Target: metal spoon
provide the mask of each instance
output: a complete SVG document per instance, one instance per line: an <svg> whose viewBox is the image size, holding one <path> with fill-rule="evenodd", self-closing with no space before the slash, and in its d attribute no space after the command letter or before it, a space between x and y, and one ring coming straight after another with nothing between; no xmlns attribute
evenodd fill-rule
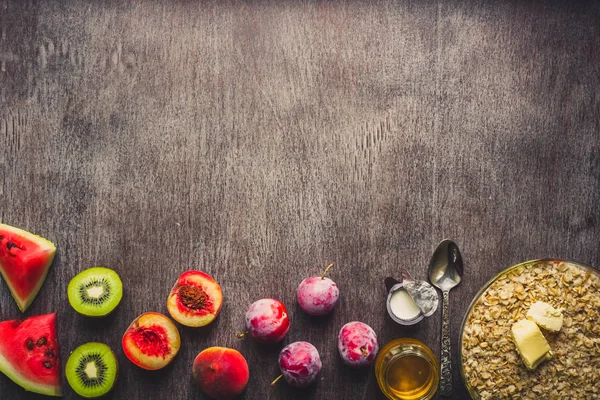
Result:
<svg viewBox="0 0 600 400"><path fill-rule="evenodd" d="M463 261L458 247L453 241L445 239L441 242L436 249L430 261L429 268L429 278L432 284L441 290L443 294L442 325L441 364L440 395L449 397L452 393L451 343L450 345L449 306L449 291L460 283L463 272Z"/></svg>

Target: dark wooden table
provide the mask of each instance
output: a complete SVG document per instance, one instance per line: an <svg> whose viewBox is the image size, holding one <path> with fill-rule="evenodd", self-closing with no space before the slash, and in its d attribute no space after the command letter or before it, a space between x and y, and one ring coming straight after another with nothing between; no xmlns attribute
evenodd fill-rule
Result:
<svg viewBox="0 0 600 400"><path fill-rule="evenodd" d="M111 399L203 399L191 378L191 363L198 352L214 344L239 349L248 359L252 374L244 399L382 399L372 370L357 372L344 367L336 351L337 331L348 321L361 320L375 328L381 345L397 337L416 337L439 353L441 313L410 329L397 326L385 313L383 277L397 276L402 265L423 279L432 250L442 238L454 238L462 248L466 271L463 283L451 293L455 399L468 397L458 373L457 344L461 318L477 290L496 273L514 263L542 257L570 258L597 267L600 263L600 3L568 1L415 1L411 2L165 1L35 1L1 0L0 13L0 221L41 234L58 244L58 256L42 289L26 316L56 311L63 361L77 345L90 341L106 342L116 351L122 369ZM189 268L211 273L222 285L225 301L220 317L206 329L181 328L182 350L169 368L152 374L135 367L124 357L119 341L130 321L147 310L166 313L166 296L178 275ZM309 340L319 349L325 366L316 387L302 391L268 384L278 375L277 351L234 336L242 328L247 305L261 297L276 297L287 303L293 325L285 341ZM124 281L126 295L114 315L100 321L77 316L66 300L67 282L78 272L96 264L116 269ZM341 287L341 302L330 317L308 319L297 307L294 292L301 279L320 272L329 261L336 264L330 275ZM0 287L0 320L21 317L4 283ZM2 374L0 382L1 400L32 398ZM65 381L65 398L76 398Z"/></svg>

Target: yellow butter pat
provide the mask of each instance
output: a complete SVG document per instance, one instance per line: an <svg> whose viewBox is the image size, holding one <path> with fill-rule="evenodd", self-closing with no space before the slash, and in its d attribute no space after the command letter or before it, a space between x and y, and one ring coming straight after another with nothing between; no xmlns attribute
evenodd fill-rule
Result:
<svg viewBox="0 0 600 400"><path fill-rule="evenodd" d="M549 345L538 326L535 322L525 319L523 319L513 324L511 329L514 342L515 342L517 349L528 369L533 370L541 363L546 360L551 359L553 355Z"/></svg>
<svg viewBox="0 0 600 400"><path fill-rule="evenodd" d="M563 316L561 311L554 308L548 303L537 301L530 308L526 316L527 319L533 321L539 326L549 331L558 332L562 328L563 320Z"/></svg>

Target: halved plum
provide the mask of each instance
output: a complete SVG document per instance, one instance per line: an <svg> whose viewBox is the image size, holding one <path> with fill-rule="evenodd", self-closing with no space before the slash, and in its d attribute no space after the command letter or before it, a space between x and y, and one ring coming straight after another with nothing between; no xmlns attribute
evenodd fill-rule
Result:
<svg viewBox="0 0 600 400"><path fill-rule="evenodd" d="M167 303L168 310L173 319L185 326L194 327L201 327L209 324L216 318L220 311L222 304L222 291L220 286L211 276L203 272L194 270L190 270L181 274L170 293Z"/></svg>
<svg viewBox="0 0 600 400"><path fill-rule="evenodd" d="M176 326L170 319L162 314L154 312L149 312L141 315L133 321L125 333L122 339L122 346L125 354L132 363L144 369L151 370L157 370L162 368L169 364L178 353L180 346L180 336Z"/></svg>

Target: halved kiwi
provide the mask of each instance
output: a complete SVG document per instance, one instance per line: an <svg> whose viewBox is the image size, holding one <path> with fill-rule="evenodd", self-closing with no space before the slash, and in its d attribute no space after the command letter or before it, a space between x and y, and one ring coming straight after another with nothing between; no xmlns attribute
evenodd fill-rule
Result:
<svg viewBox="0 0 600 400"><path fill-rule="evenodd" d="M119 303L122 297L122 283L117 273L110 269L102 267L94 267L83 271L77 275L69 282L68 289L68 298L71 305L77 312L83 315L94 317L102 317L107 315L112 312Z"/></svg>
<svg viewBox="0 0 600 400"><path fill-rule="evenodd" d="M70 355L65 368L65 374L68 382L72 389L79 395L86 398L93 398L102 396L109 392L115 384L118 372L118 362L113 352L110 347L103 343L91 342L77 347Z"/></svg>

